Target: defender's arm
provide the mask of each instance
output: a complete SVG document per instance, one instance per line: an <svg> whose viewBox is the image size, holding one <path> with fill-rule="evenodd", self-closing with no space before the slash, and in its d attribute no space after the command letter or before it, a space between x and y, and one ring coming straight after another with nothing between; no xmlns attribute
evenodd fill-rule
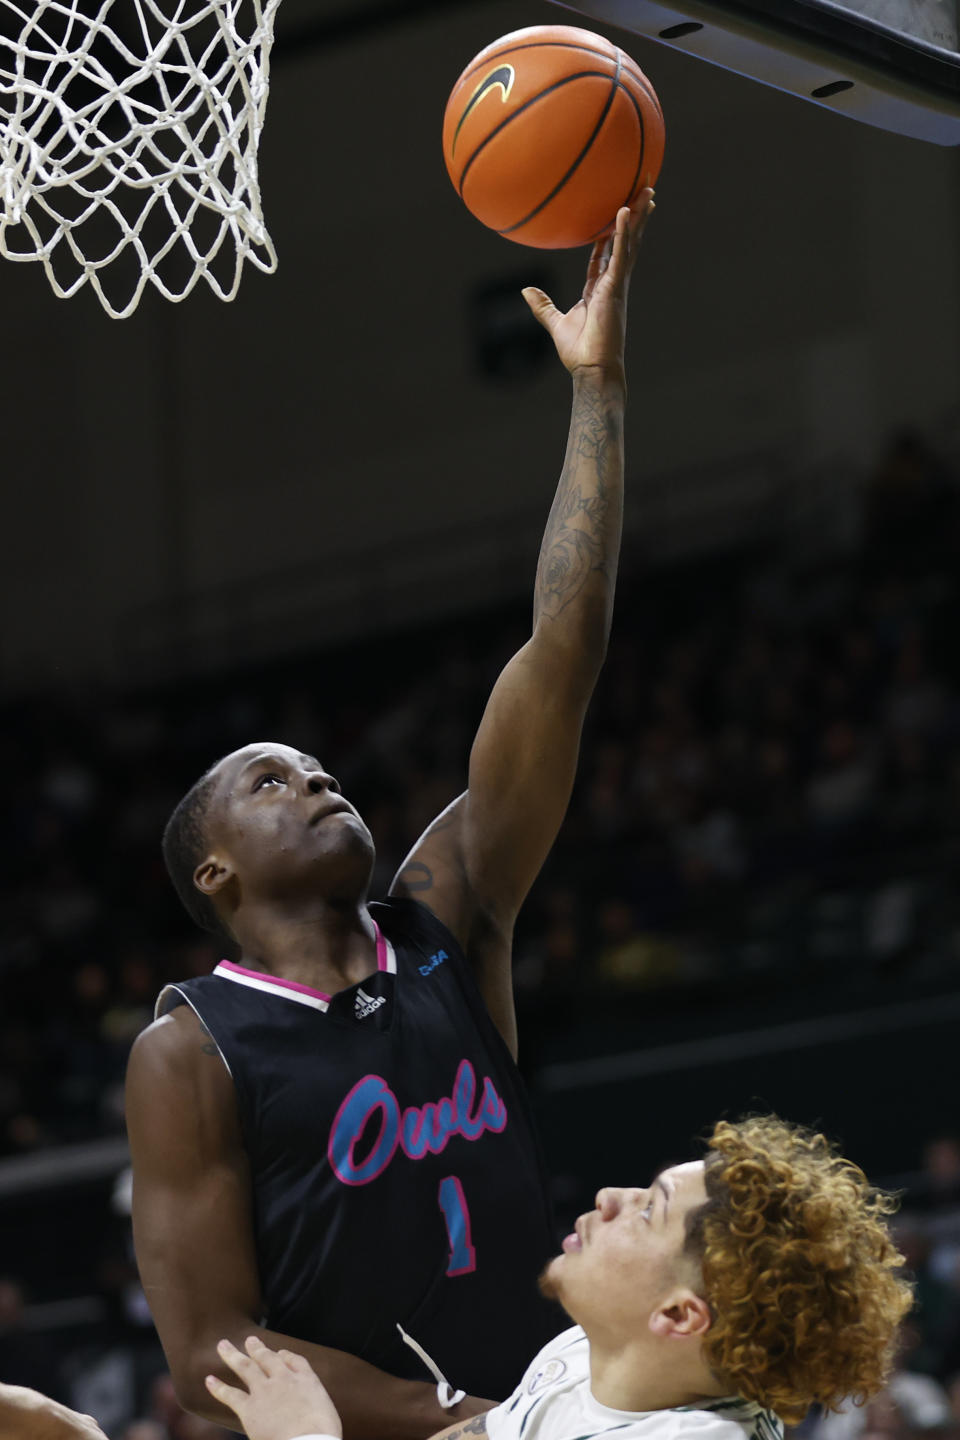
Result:
<svg viewBox="0 0 960 1440"><path fill-rule="evenodd" d="M106 1440L105 1435L92 1417L80 1414L31 1389L0 1383L0 1435L15 1437L15 1440Z"/></svg>
<svg viewBox="0 0 960 1440"><path fill-rule="evenodd" d="M233 1084L215 1048L194 1013L183 1006L145 1030L133 1047L127 1077L127 1118L134 1173L133 1200L134 1239L142 1283L183 1406L221 1425L236 1422L212 1397L204 1382L209 1372L227 1377L216 1348L223 1336L240 1346L249 1335L304 1356L329 1389L342 1416L346 1440L381 1440L385 1433L408 1440L422 1440L450 1422L451 1415L440 1407L433 1385L397 1379L346 1353L270 1332L259 1325L261 1299L251 1220L249 1172L239 1130ZM470 1415L487 1402L466 1401L452 1413Z"/></svg>
<svg viewBox="0 0 960 1440"><path fill-rule="evenodd" d="M222 1359L241 1383L229 1384L213 1376L206 1377L209 1391L238 1416L248 1440L302 1440L313 1434L338 1440L342 1433L340 1417L325 1387L302 1357L283 1350L276 1352L250 1336L242 1352L225 1340L220 1347ZM465 1420L459 1420L433 1436L431 1440L481 1440L488 1433L485 1413Z"/></svg>

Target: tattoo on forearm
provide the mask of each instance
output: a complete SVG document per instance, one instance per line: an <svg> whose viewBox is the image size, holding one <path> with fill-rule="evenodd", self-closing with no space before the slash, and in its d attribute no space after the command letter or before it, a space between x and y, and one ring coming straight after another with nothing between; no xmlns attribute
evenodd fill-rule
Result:
<svg viewBox="0 0 960 1440"><path fill-rule="evenodd" d="M487 1432L487 1425L486 1412L472 1418L456 1429L450 1430L444 1435L444 1440L459 1440L463 1436L485 1436Z"/></svg>
<svg viewBox="0 0 960 1440"><path fill-rule="evenodd" d="M616 537L610 530L619 530L620 501L617 472L622 463L621 446L621 413L599 393L586 387L577 395L563 472L548 520L539 557L536 598L536 613L555 617L581 592L590 574L597 571L609 577L614 566Z"/></svg>

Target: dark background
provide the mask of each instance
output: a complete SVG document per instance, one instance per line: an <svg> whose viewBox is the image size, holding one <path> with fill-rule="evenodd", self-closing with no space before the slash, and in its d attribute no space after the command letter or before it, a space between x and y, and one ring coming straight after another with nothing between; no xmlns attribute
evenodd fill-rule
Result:
<svg viewBox="0 0 960 1440"><path fill-rule="evenodd" d="M131 320L107 320L90 292L55 301L38 264L0 264L0 304L7 354L2 394L3 564L0 568L0 736L6 801L0 813L0 1266L0 1373L39 1376L123 1435L136 1416L164 1429L132 1440L203 1440L155 1394L162 1367L130 1261L123 1192L122 1078L127 1051L163 981L210 969L219 956L180 913L158 860L159 831L176 798L217 755L252 738L280 738L320 754L373 825L381 890L418 830L462 787L467 750L493 677L524 636L540 532L562 459L569 383L516 296L532 280L567 305L577 296L586 255L528 252L488 233L462 208L444 172L438 135L448 89L474 53L504 31L577 18L545 3L327 5L283 0L260 165L266 216L281 262L273 278L249 270L229 307L199 288L179 307L149 293ZM611 30L654 79L668 120L667 156L630 303L627 532L612 651L585 736L580 780L566 829L517 930L522 1061L537 1105L561 1220L587 1206L597 1183L643 1181L663 1160L683 1158L718 1115L767 1108L827 1129L874 1178L904 1187L917 1216L937 1215L938 1279L948 1293L960 1166L956 986L960 688L956 567L960 352L960 157L883 133ZM925 1369L948 1381L960 1364L947 1330L934 1329Z"/></svg>

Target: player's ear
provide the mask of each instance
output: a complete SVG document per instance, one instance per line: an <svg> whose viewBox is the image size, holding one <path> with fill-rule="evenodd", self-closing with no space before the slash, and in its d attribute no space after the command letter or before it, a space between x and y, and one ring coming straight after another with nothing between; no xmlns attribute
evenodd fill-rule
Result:
<svg viewBox="0 0 960 1440"><path fill-rule="evenodd" d="M233 877L233 868L221 857L212 854L205 857L193 872L193 884L203 894L209 898L216 896Z"/></svg>
<svg viewBox="0 0 960 1440"><path fill-rule="evenodd" d="M651 1330L661 1338L690 1338L705 1335L711 1326L713 1317L708 1301L689 1288L685 1287L671 1292L656 1310L651 1313L649 1323Z"/></svg>

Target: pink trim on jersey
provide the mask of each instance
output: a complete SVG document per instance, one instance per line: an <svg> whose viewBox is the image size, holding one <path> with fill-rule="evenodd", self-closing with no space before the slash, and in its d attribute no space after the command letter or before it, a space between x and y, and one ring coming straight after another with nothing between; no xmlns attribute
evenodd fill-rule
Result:
<svg viewBox="0 0 960 1440"><path fill-rule="evenodd" d="M395 973L396 969L395 958L391 965L391 948L375 920L374 923L376 935L378 970Z"/></svg>
<svg viewBox="0 0 960 1440"><path fill-rule="evenodd" d="M323 1001L329 1004L332 998L330 995L300 983L282 979L267 973L255 971L224 959L217 965L216 970L227 970L240 975L312 997ZM378 971L390 970L388 948L388 943L374 920L377 953Z"/></svg>
<svg viewBox="0 0 960 1440"><path fill-rule="evenodd" d="M221 960L215 969L219 971L225 969L237 974L282 988L307 995L330 1003L331 996L320 991L297 982L281 979L272 975L243 967L227 960Z"/></svg>

